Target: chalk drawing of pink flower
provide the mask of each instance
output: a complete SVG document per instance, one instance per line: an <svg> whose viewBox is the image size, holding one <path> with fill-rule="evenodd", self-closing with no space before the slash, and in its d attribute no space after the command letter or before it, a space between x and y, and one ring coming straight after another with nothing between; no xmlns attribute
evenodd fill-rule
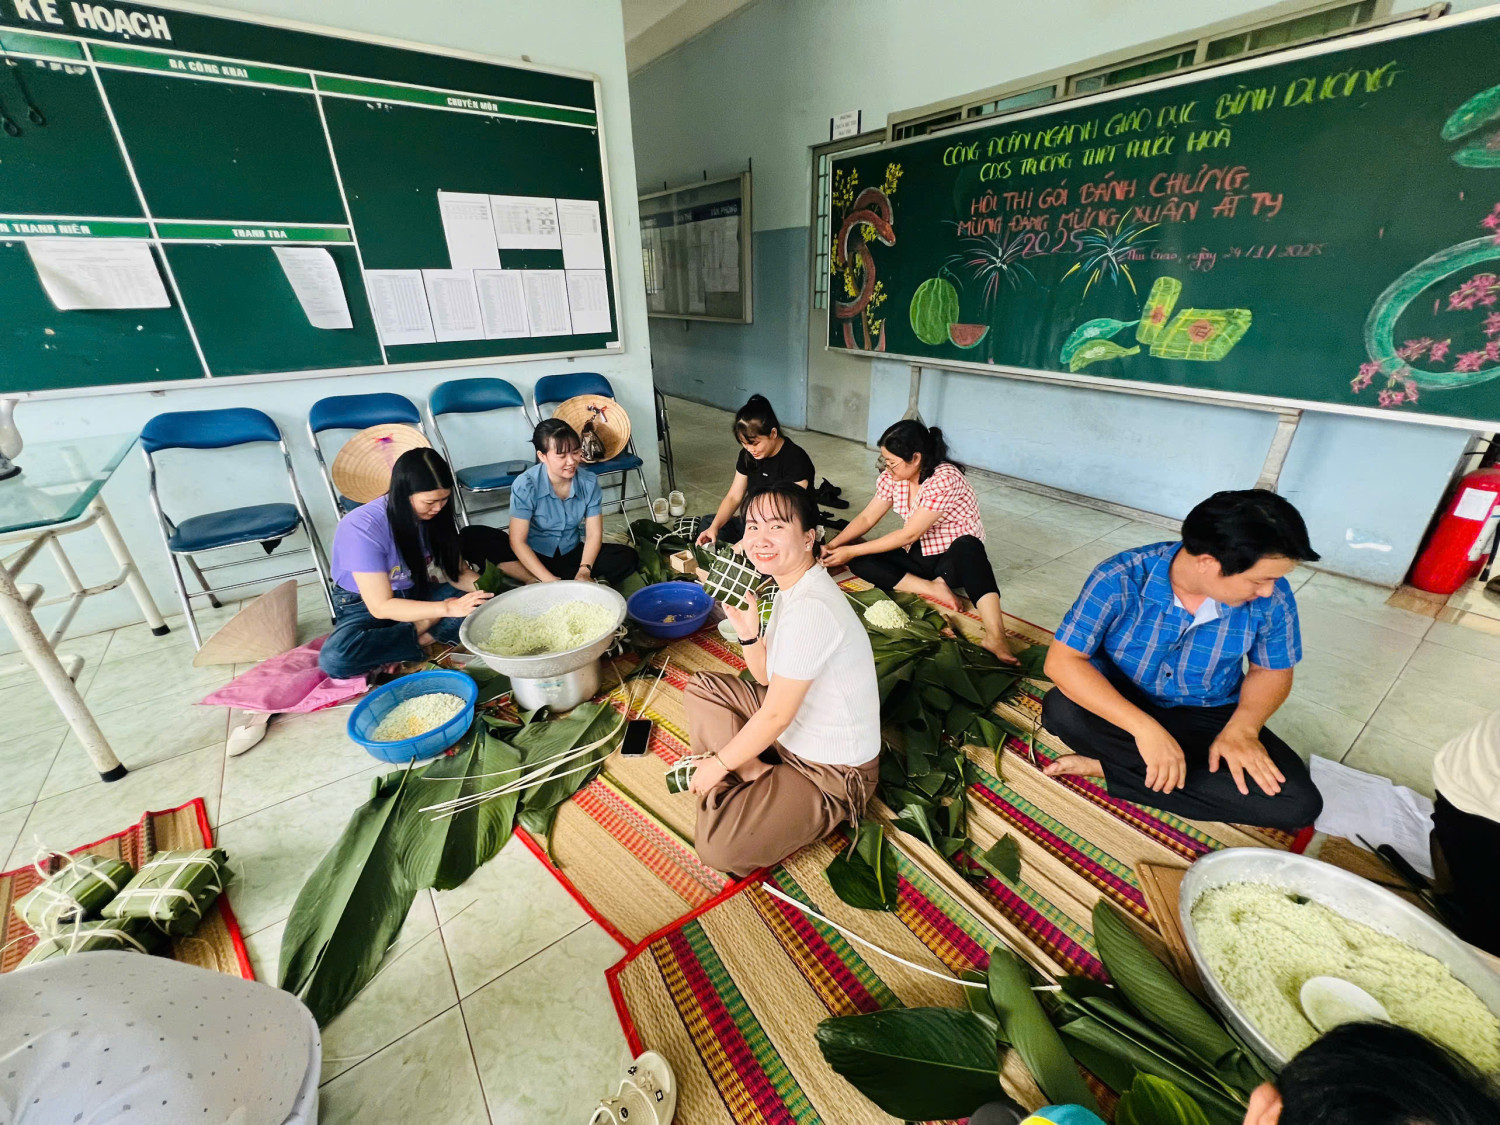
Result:
<svg viewBox="0 0 1500 1125"><path fill-rule="evenodd" d="M1410 403L1414 403L1418 401L1418 389L1416 383L1410 380L1404 382L1406 401Z"/></svg>
<svg viewBox="0 0 1500 1125"><path fill-rule="evenodd" d="M1409 361L1420 357L1432 346L1433 342L1429 337L1406 341L1397 352L1398 356Z"/></svg>
<svg viewBox="0 0 1500 1125"><path fill-rule="evenodd" d="M1483 353L1485 358L1489 362L1500 362L1500 339L1491 339L1487 343Z"/></svg>
<svg viewBox="0 0 1500 1125"><path fill-rule="evenodd" d="M1500 203L1496 203L1491 213L1480 221L1480 225L1485 229L1496 232L1500 232Z"/></svg>
<svg viewBox="0 0 1500 1125"><path fill-rule="evenodd" d="M1500 312L1487 314L1483 327L1483 331L1486 336L1494 336L1500 333Z"/></svg>
<svg viewBox="0 0 1500 1125"><path fill-rule="evenodd" d="M1457 373L1467 373L1481 371L1485 360L1485 352L1477 350L1461 354L1453 367L1453 371Z"/></svg>
<svg viewBox="0 0 1500 1125"><path fill-rule="evenodd" d="M1431 347L1430 357L1433 362L1441 362L1447 355L1451 346L1451 339L1446 339L1436 343Z"/></svg>
<svg viewBox="0 0 1500 1125"><path fill-rule="evenodd" d="M1500 277L1490 273L1476 275L1450 293L1448 308L1453 310L1461 309L1466 310L1473 309L1479 305L1489 306L1496 303L1496 289L1500 287Z"/></svg>
<svg viewBox="0 0 1500 1125"><path fill-rule="evenodd" d="M1351 381L1351 389L1354 393L1358 393L1369 387L1374 376L1380 372L1379 364L1371 361L1360 365L1357 375Z"/></svg>
<svg viewBox="0 0 1500 1125"><path fill-rule="evenodd" d="M1380 407L1387 408L1401 404L1404 400L1404 393L1400 391L1387 390L1379 391L1378 402Z"/></svg>

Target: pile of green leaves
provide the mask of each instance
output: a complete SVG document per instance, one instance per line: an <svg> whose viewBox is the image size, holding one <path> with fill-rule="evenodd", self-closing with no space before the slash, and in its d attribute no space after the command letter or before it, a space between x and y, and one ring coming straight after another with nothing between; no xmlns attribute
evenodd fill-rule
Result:
<svg viewBox="0 0 1500 1125"><path fill-rule="evenodd" d="M513 715L481 712L456 751L425 764L386 774L374 781L370 800L358 810L299 892L283 935L280 958L280 986L304 1000L321 1026L340 1013L375 975L420 890L456 888L501 850L518 823L536 836L548 839L560 805L595 777L624 730L618 714L605 703L590 702L556 718L544 710ZM446 818L428 810L436 804L489 791L601 739L600 746L551 773L543 773L527 788L485 800ZM477 671L482 704L509 689L505 677Z"/></svg>
<svg viewBox="0 0 1500 1125"><path fill-rule="evenodd" d="M893 595L874 589L847 595L862 608L892 598L909 618L902 629L887 629L864 620L874 654L886 741L877 794L895 814L895 826L920 838L967 874L978 878L987 873L1015 881L1019 876L1019 848L1009 835L988 849L980 849L969 836L966 788L973 774L963 745L982 744L998 752L1004 735L991 710L1026 677L1041 678L1046 645L1033 646L1020 655L1020 666L1005 666L991 653L948 628L947 620L926 599L898 592ZM865 856L855 847L834 863L859 865Z"/></svg>
<svg viewBox="0 0 1500 1125"><path fill-rule="evenodd" d="M969 973L965 979L986 988L967 988L968 1011L940 1008L894 1009L866 1015L830 1018L818 1026L817 1039L827 1063L880 1108L908 1122L963 1117L984 1101L1000 1098L1000 1052L1014 1047L1050 1103L1079 1105L1098 1113L1098 1105L1077 1064L1123 1095L1116 1117L1117 1125L1240 1125L1251 1090L1271 1076L1260 1060L1174 977L1111 906L1101 901L1094 910L1094 938L1114 986L1083 978L1064 978L1054 991L1006 948L992 950L987 974Z"/></svg>

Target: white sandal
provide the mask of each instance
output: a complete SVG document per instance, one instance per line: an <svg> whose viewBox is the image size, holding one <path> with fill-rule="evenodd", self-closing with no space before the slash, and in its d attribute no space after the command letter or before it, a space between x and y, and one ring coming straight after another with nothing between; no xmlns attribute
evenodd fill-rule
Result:
<svg viewBox="0 0 1500 1125"><path fill-rule="evenodd" d="M636 1058L627 1069L615 1096L602 1102L591 1117L588 1125L670 1125L675 1113L677 1098L675 1077L666 1059L656 1052L647 1051Z"/></svg>
<svg viewBox="0 0 1500 1125"><path fill-rule="evenodd" d="M673 517L678 517L684 515L686 511L686 499L684 494L678 490L674 490L669 493L668 499L669 507L669 514Z"/></svg>
<svg viewBox="0 0 1500 1125"><path fill-rule="evenodd" d="M661 524L665 524L669 518L669 500L666 498L657 498L652 503L652 516L655 522Z"/></svg>
<svg viewBox="0 0 1500 1125"><path fill-rule="evenodd" d="M235 709L231 713L226 749L228 756L239 756L256 746L265 736L271 712L254 712Z"/></svg>

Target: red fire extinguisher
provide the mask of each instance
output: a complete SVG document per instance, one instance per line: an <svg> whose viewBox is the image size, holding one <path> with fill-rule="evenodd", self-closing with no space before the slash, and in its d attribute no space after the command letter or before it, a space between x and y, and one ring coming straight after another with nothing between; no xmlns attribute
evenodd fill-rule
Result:
<svg viewBox="0 0 1500 1125"><path fill-rule="evenodd" d="M1431 534L1412 571L1411 582L1418 589L1437 594L1451 594L1481 571L1494 541L1497 526L1500 522L1500 465L1473 471L1461 480L1448 508Z"/></svg>

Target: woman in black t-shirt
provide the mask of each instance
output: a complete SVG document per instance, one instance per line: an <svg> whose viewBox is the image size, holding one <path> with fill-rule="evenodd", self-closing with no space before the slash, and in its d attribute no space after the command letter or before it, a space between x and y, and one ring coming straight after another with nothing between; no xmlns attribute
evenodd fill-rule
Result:
<svg viewBox="0 0 1500 1125"><path fill-rule="evenodd" d="M735 514L747 492L770 483L790 482L811 489L816 474L812 461L802 448L781 433L779 422L770 403L763 395L752 395L736 414L732 432L742 448L737 461L734 479L722 502L696 539L700 546L713 546L719 538L735 544L743 536L743 524Z"/></svg>

